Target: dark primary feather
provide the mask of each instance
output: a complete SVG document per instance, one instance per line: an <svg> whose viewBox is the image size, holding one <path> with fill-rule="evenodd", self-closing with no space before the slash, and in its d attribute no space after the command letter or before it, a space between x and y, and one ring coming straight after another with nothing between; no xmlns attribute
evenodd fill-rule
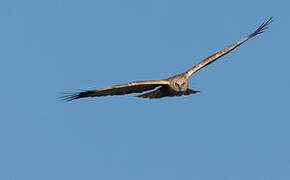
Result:
<svg viewBox="0 0 290 180"><path fill-rule="evenodd" d="M251 34L250 37L253 37L259 34L265 33L264 32L269 26L268 25L273 21L273 17L270 17L268 20L263 22L254 33Z"/></svg>

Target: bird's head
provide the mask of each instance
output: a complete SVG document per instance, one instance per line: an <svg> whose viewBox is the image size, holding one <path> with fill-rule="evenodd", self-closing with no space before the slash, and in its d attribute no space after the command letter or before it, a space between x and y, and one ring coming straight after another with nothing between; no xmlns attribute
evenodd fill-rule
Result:
<svg viewBox="0 0 290 180"><path fill-rule="evenodd" d="M171 88L175 91L179 92L183 92L187 90L188 86L188 81L184 78L178 78L174 80L171 86Z"/></svg>

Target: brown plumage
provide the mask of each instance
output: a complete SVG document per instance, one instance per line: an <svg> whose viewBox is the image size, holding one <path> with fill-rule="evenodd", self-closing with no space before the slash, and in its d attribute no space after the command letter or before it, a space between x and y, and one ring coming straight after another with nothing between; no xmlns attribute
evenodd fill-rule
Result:
<svg viewBox="0 0 290 180"><path fill-rule="evenodd" d="M188 88L188 78L194 73L230 52L248 40L255 36L264 32L268 27L268 26L272 21L272 17L266 21L261 24L255 32L247 36L224 49L203 60L202 61L185 72L163 80L143 81L131 82L126 84L122 84L111 86L105 88L93 90L85 91L67 95L60 97L62 100L69 101L81 98L91 97L95 97L113 95L121 95L133 93L140 93L146 91L150 91L146 93L135 97L150 98L158 98L178 96L187 95L193 94L199 92L199 91L192 90ZM154 89L158 87L158 89Z"/></svg>

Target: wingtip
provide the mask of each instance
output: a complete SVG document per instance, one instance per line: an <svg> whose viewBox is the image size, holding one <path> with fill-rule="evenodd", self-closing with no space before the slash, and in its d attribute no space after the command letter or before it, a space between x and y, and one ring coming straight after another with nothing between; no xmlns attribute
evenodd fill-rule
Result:
<svg viewBox="0 0 290 180"><path fill-rule="evenodd" d="M259 26L255 32L250 35L250 37L253 37L259 34L261 34L265 32L265 30L269 28L269 23L270 25L273 21L273 17L270 17L269 19L265 21Z"/></svg>
<svg viewBox="0 0 290 180"><path fill-rule="evenodd" d="M69 102L75 100L75 99L79 99L80 97L79 98L79 93L70 93L72 94L68 93L64 93L67 94L59 97L58 98L58 99L65 102Z"/></svg>

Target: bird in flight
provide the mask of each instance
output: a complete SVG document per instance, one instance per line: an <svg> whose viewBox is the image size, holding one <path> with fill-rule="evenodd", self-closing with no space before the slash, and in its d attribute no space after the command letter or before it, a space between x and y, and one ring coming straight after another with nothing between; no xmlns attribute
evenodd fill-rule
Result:
<svg viewBox="0 0 290 180"><path fill-rule="evenodd" d="M256 31L231 45L224 49L210 56L188 70L180 74L161 80L139 81L132 82L125 84L120 84L99 89L93 90L84 91L71 94L67 94L59 98L66 101L71 101L77 99L91 97L109 96L116 95L121 95L133 93L143 93L141 92L150 91L143 94L135 96L142 98L158 98L178 96L188 95L197 93L200 91L193 90L188 88L188 80L191 75L215 61L233 50L248 40L254 37L259 34L263 33L268 27L268 26L272 21L272 17L266 21L261 24L256 30Z"/></svg>

